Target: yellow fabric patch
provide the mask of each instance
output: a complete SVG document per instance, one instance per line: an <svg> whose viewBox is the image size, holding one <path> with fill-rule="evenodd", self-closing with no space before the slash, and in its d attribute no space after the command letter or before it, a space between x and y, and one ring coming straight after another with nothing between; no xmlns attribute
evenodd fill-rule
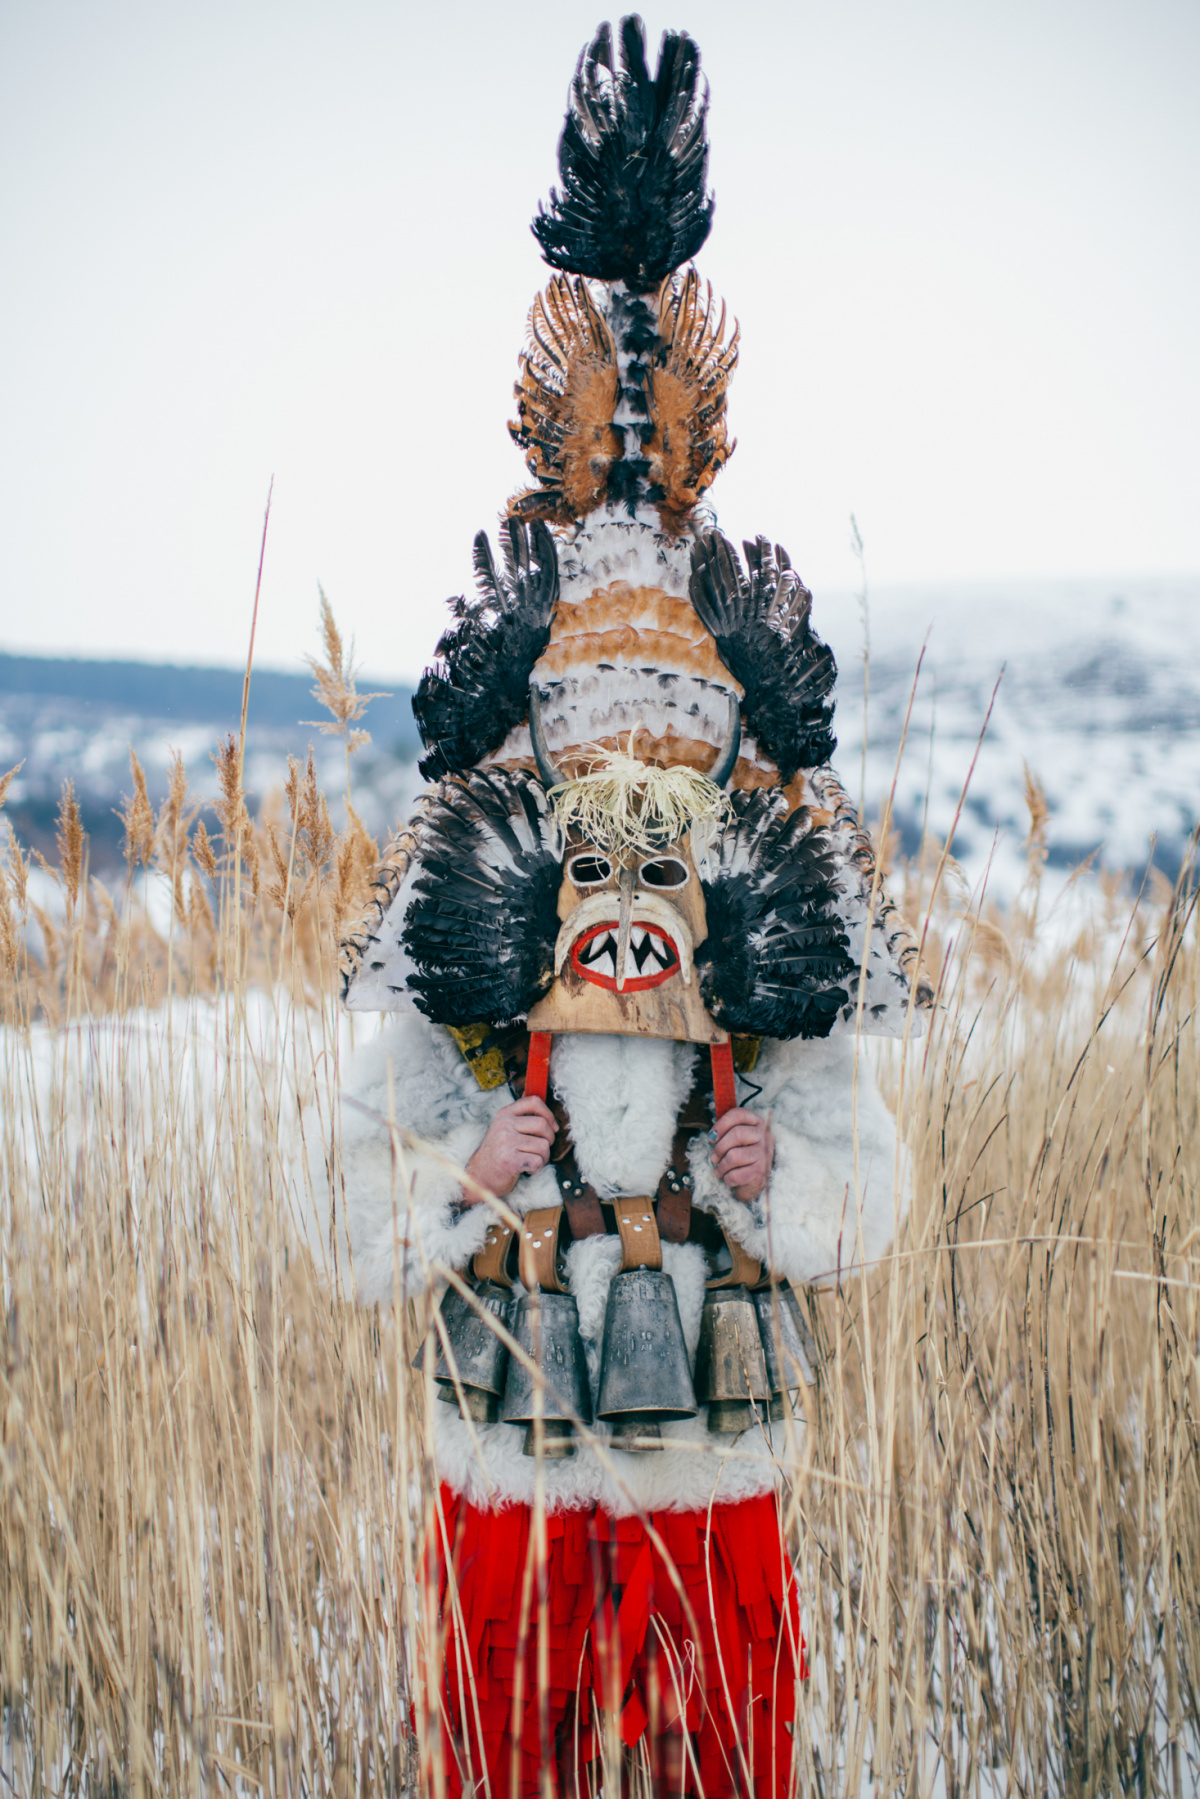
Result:
<svg viewBox="0 0 1200 1799"><path fill-rule="evenodd" d="M740 1074L747 1075L754 1070L761 1050L763 1038L754 1036L732 1036L732 1057L735 1069Z"/></svg>
<svg viewBox="0 0 1200 1799"><path fill-rule="evenodd" d="M487 1022L478 1022L461 1027L447 1026L449 1032L472 1071L480 1088L486 1091L493 1090L505 1084L507 1075L502 1051Z"/></svg>

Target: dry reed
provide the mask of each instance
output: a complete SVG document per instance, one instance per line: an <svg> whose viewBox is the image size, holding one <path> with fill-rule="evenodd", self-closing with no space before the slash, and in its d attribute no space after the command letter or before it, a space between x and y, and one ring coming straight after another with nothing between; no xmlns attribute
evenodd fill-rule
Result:
<svg viewBox="0 0 1200 1799"><path fill-rule="evenodd" d="M307 658L315 679L312 695L331 715L328 719L311 721L320 732L342 738L345 754L347 803L351 792L351 757L371 740L370 732L358 724L372 699L392 696L384 691L359 694L356 683L358 671L353 659L353 643L346 650L328 598L319 586L321 634L325 659L311 656Z"/></svg>
<svg viewBox="0 0 1200 1799"><path fill-rule="evenodd" d="M0 1771L23 1793L427 1793L442 1783L414 1652L424 1638L419 1543L434 1489L421 1386L408 1367L422 1312L353 1308L321 1291L289 1217L288 1170L306 1101L338 1167L330 1105L343 1039L333 1000L336 940L374 854L355 820L336 836L311 768L292 767L282 799L249 819L235 748L221 752L221 845L195 820L181 766L150 830L134 772L128 892L119 906L86 877L86 848L67 798L60 825L62 906L33 917L21 849L9 837L0 878L0 1166L4 1190L0 1235ZM1111 886L1078 932L1050 940L1034 844L1027 893L1008 913L935 910L925 940L940 1003L929 1037L881 1060L913 1160L913 1205L888 1262L809 1296L823 1362L783 1470L813 1678L797 1693L795 1791L806 1794L1182 1794L1200 1763L1200 1467L1197 1453L1198 1013L1200 974L1190 876L1131 905ZM148 860L171 896L171 926L154 929L132 876ZM911 872L910 914L928 902Z"/></svg>

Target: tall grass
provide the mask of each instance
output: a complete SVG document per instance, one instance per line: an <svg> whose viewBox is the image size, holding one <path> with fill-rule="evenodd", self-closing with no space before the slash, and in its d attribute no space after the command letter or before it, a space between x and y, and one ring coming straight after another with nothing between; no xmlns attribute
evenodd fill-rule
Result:
<svg viewBox="0 0 1200 1799"><path fill-rule="evenodd" d="M356 823L337 834L311 771L293 767L279 799L251 821L230 745L224 750L219 834L196 820L181 767L157 816L136 781L126 815L130 879L119 897L90 882L77 810L64 798L54 906L33 907L26 858L9 838L2 881L0 1473L0 1789L31 1793L426 1793L444 1780L422 1690L422 1534L435 1485L421 1387L408 1365L425 1313L352 1307L321 1289L292 1220L288 1171L302 1128L337 1143L329 1100L348 1036L336 1009L336 942L363 893L373 849ZM909 872L909 913L920 919L940 1002L928 1037L880 1063L913 1160L913 1205L888 1262L808 1297L823 1360L783 1469L813 1677L796 1695L796 1792L808 1794L1167 1794L1193 1791L1200 1759L1200 1477L1198 1461L1198 961L1191 878L1132 903L1110 887L1072 932L1045 915L1035 837L1028 892L1006 913L929 903L929 880ZM172 925L156 931L139 899L148 878L170 896Z"/></svg>

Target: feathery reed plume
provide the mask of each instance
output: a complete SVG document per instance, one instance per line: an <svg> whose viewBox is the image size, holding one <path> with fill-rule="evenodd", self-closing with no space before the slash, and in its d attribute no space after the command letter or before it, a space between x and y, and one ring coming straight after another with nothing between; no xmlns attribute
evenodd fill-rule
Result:
<svg viewBox="0 0 1200 1799"><path fill-rule="evenodd" d="M628 850L652 850L677 837L693 823L721 819L729 810L728 796L702 773L682 765L663 768L640 760L633 754L634 732L630 733L624 750L609 751L592 744L582 752L594 758L583 775L560 784L551 790L557 816L564 829L574 827L586 841L615 854Z"/></svg>
<svg viewBox="0 0 1200 1799"><path fill-rule="evenodd" d="M378 845L370 835L356 810L347 802L348 821L346 830L339 839L335 848L333 898L335 931L340 937L343 923L355 910L361 910L365 903L375 870L380 860Z"/></svg>
<svg viewBox="0 0 1200 1799"><path fill-rule="evenodd" d="M81 811L75 796L73 780L64 781L56 823L56 837L61 877L72 909L77 905L84 869L84 859L86 840L82 825Z"/></svg>
<svg viewBox="0 0 1200 1799"><path fill-rule="evenodd" d="M24 914L28 904L28 861L22 851L10 820L5 820L7 835L7 873L20 911Z"/></svg>
<svg viewBox="0 0 1200 1799"><path fill-rule="evenodd" d="M298 855L303 856L313 877L319 877L329 860L334 838L326 801L317 781L313 752L310 746L306 767L302 776L294 758L289 757L289 776L284 788L292 814Z"/></svg>
<svg viewBox="0 0 1200 1799"><path fill-rule="evenodd" d="M6 976L13 976L17 969L21 946L20 924L27 912L27 867L10 820L6 819L7 841L6 855L0 856L0 968ZM3 803L12 780L22 764L18 764L0 782L0 806Z"/></svg>
<svg viewBox="0 0 1200 1799"><path fill-rule="evenodd" d="M0 779L0 809L4 806L11 784L24 765L24 760L11 767Z"/></svg>
<svg viewBox="0 0 1200 1799"><path fill-rule="evenodd" d="M20 951L20 936L7 870L0 864L0 971L10 978L16 973Z"/></svg>
<svg viewBox="0 0 1200 1799"><path fill-rule="evenodd" d="M294 829L289 831L287 844L281 843L276 819L270 817L265 824L266 846L272 872L265 878L263 890L268 901L282 910L289 922L293 921L304 893L298 892L294 878L293 859L295 836Z"/></svg>
<svg viewBox="0 0 1200 1799"><path fill-rule="evenodd" d="M258 898L260 872L259 855L252 824L246 805L242 777L242 760L238 740L230 735L213 755L212 759L217 769L219 796L213 804L221 823L227 856L234 862L241 858L250 876L252 898Z"/></svg>
<svg viewBox="0 0 1200 1799"><path fill-rule="evenodd" d="M144 771L131 744L130 749L130 765L134 786L133 796L123 796L123 806L114 810L124 826L124 855L131 873L136 864L147 865L154 846L154 815L148 796Z"/></svg>
<svg viewBox="0 0 1200 1799"><path fill-rule="evenodd" d="M353 661L353 642L346 651L329 602L322 587L318 586L324 659L310 655L305 658L316 679L311 695L330 712L332 719L300 721L320 730L324 734L341 737L344 745L346 764L347 802L350 794L350 757L371 739L368 730L351 728L364 716L368 703L378 697L392 697L387 692L358 693L356 684L357 670Z"/></svg>
<svg viewBox="0 0 1200 1799"><path fill-rule="evenodd" d="M210 837L205 822L201 819L197 825L192 844L192 852L198 866L209 880L215 881L217 877L217 864Z"/></svg>
<svg viewBox="0 0 1200 1799"><path fill-rule="evenodd" d="M187 775L181 752L172 751L167 795L161 805L154 826L154 850L157 867L171 880L174 915L180 924L187 923L189 914L186 896L187 876L189 866L188 841L190 828L199 811L198 803L189 804Z"/></svg>
<svg viewBox="0 0 1200 1799"><path fill-rule="evenodd" d="M187 897L187 925L194 934L211 933L215 927L211 908L207 894L202 883L194 880L190 885Z"/></svg>
<svg viewBox="0 0 1200 1799"><path fill-rule="evenodd" d="M1040 880L1042 870L1047 858L1047 832L1049 809L1043 785L1027 763L1023 762L1023 798L1031 819L1025 845L1027 868L1031 882L1035 884Z"/></svg>
<svg viewBox="0 0 1200 1799"><path fill-rule="evenodd" d="M305 846L300 843L302 777L295 756L288 755L288 776L283 784L289 817L285 843L281 843L276 818L265 819L265 835L273 873L265 888L268 899L283 911L289 922L294 922L315 880L311 865L306 866Z"/></svg>
<svg viewBox="0 0 1200 1799"><path fill-rule="evenodd" d="M219 796L213 804L220 822L227 849L235 848L237 839L248 820L244 800L236 739L230 734L211 756L217 771Z"/></svg>

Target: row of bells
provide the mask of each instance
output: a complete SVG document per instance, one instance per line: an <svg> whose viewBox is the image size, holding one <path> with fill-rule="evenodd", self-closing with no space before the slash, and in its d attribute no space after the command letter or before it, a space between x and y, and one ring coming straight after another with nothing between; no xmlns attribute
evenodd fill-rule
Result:
<svg viewBox="0 0 1200 1799"><path fill-rule="evenodd" d="M690 1365L673 1280L663 1271L635 1268L614 1275L607 1302L597 1403L593 1410L576 1303L570 1294L534 1290L517 1300L509 1290L488 1279L474 1286L473 1303L452 1287L443 1296L434 1376L442 1401L457 1404L472 1422L525 1425L525 1454L536 1454L539 1434L547 1458L573 1455L574 1420L589 1426L596 1420L610 1426L613 1446L630 1452L661 1449L661 1423L691 1418L706 1404L709 1431L724 1436L785 1415L785 1395L814 1380L814 1344L794 1291L785 1282L750 1290L743 1284L709 1290L704 1302L694 1373ZM500 1331L510 1334L525 1356L511 1355Z"/></svg>

